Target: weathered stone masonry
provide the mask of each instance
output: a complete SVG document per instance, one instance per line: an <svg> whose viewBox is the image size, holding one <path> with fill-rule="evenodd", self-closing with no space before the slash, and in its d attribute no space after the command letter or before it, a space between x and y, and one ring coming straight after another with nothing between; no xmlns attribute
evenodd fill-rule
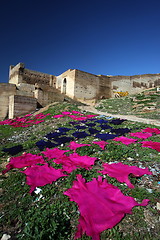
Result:
<svg viewBox="0 0 160 240"><path fill-rule="evenodd" d="M160 74L148 74L129 76L118 76L96 75L75 69L70 69L58 76L43 73L27 69L25 67L23 63L20 63L15 66L10 66L9 73L9 84L1 83L0 86L0 119L3 119L7 117L13 118L36 110L37 107L43 107L51 103L56 101L60 102L64 101L65 95L73 99L83 102L90 103L94 103L96 100L114 97L114 92L123 92L128 91L129 94L135 94L140 92L145 89L153 87L160 86Z"/></svg>

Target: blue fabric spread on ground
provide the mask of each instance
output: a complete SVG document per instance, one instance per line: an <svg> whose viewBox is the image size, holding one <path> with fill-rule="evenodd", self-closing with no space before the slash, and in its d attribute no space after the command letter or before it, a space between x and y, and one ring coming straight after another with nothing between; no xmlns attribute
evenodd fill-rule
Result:
<svg viewBox="0 0 160 240"><path fill-rule="evenodd" d="M13 156L14 155L18 154L19 152L23 151L23 146L22 145L18 145L10 148L3 148L3 150L1 151L6 152Z"/></svg>
<svg viewBox="0 0 160 240"><path fill-rule="evenodd" d="M86 123L86 125L90 127L93 127L97 124L95 123Z"/></svg>
<svg viewBox="0 0 160 240"><path fill-rule="evenodd" d="M112 139L118 136L118 135L106 133L102 134L98 134L94 137L100 138L100 139L105 141L111 139Z"/></svg>
<svg viewBox="0 0 160 240"><path fill-rule="evenodd" d="M70 128L62 127L61 127L57 129L61 132L59 133L65 133L71 130Z"/></svg>
<svg viewBox="0 0 160 240"><path fill-rule="evenodd" d="M76 129L86 129L88 127L84 126L75 126Z"/></svg>
<svg viewBox="0 0 160 240"><path fill-rule="evenodd" d="M84 138L90 135L88 134L84 131L82 132L75 132L72 134L74 137L79 139L80 138Z"/></svg>
<svg viewBox="0 0 160 240"><path fill-rule="evenodd" d="M104 130L105 129L111 129L112 127L108 125L102 124L97 126Z"/></svg>
<svg viewBox="0 0 160 240"><path fill-rule="evenodd" d="M74 122L69 122L69 124L73 125L77 125L77 121L72 121Z"/></svg>
<svg viewBox="0 0 160 240"><path fill-rule="evenodd" d="M99 132L101 132L96 129L90 128L87 130L91 133L89 134L95 134Z"/></svg>
<svg viewBox="0 0 160 240"><path fill-rule="evenodd" d="M101 124L106 123L108 123L108 121L103 119L98 119L100 120L96 120L96 122Z"/></svg>
<svg viewBox="0 0 160 240"><path fill-rule="evenodd" d="M87 122L89 120L83 120L78 122L79 124L83 123L83 124Z"/></svg>
<svg viewBox="0 0 160 240"><path fill-rule="evenodd" d="M61 136L63 134L61 133L55 132L51 132L46 135L45 136L46 138L50 139Z"/></svg>
<svg viewBox="0 0 160 240"><path fill-rule="evenodd" d="M108 122L115 125L118 125L124 122L125 121L127 120L124 119L115 119Z"/></svg>
<svg viewBox="0 0 160 240"><path fill-rule="evenodd" d="M58 145L50 141L47 141L41 140L37 142L36 143L37 148L38 147L40 151L44 150L45 147L50 148L52 148L58 146Z"/></svg>
<svg viewBox="0 0 160 240"><path fill-rule="evenodd" d="M111 132L118 134L118 135L122 135L131 131L129 128L120 128L116 129L111 129Z"/></svg>
<svg viewBox="0 0 160 240"><path fill-rule="evenodd" d="M74 138L72 137L68 137L64 136L66 137L57 138L53 141L57 142L58 145L66 143L74 140Z"/></svg>

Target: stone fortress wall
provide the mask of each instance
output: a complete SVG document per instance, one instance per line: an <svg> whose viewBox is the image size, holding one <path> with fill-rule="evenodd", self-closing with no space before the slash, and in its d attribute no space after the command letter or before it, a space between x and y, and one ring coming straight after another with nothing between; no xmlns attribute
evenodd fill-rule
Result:
<svg viewBox="0 0 160 240"><path fill-rule="evenodd" d="M9 96L14 95L15 95L17 90L16 89L16 85L7 83L0 83L0 118L1 120L7 117L8 117L9 113L8 114L9 102Z"/></svg>
<svg viewBox="0 0 160 240"><path fill-rule="evenodd" d="M129 76L116 76L100 75L96 75L89 73L76 69L70 69L58 76L56 76L27 69L25 67L23 63L20 63L15 66L10 66L9 73L9 83L0 83L0 119L3 119L7 117L12 118L31 112L36 110L37 107L43 107L51 103L55 102L63 102L66 95L72 99L88 103L95 103L98 99L102 99L114 97L115 92L124 92L126 91L130 94L135 94L140 92L148 88L160 86L160 74L148 74Z"/></svg>
<svg viewBox="0 0 160 240"><path fill-rule="evenodd" d="M43 73L27 69L25 67L23 63L20 63L15 66L11 65L10 67L9 74L9 83L17 84L24 83L33 85L38 84L42 84L46 86L48 86L55 87L56 83L56 78L54 75L48 74Z"/></svg>
<svg viewBox="0 0 160 240"><path fill-rule="evenodd" d="M79 100L83 100L96 99L98 98L99 86L99 77L95 75L88 73L82 71L76 70L75 77L76 81L75 82L75 86L74 93L75 97Z"/></svg>
<svg viewBox="0 0 160 240"><path fill-rule="evenodd" d="M76 72L75 68L74 70L72 69L70 69L66 71L60 75L56 77L56 88L63 94L64 94L73 99L75 98L75 92L74 94L75 84L75 70Z"/></svg>
<svg viewBox="0 0 160 240"><path fill-rule="evenodd" d="M110 78L112 82L112 91L118 91L116 92L123 91L128 91L130 95L131 94L135 94L140 92L145 89L155 87L160 86L160 74L158 73L156 74L148 74L129 76L111 76Z"/></svg>

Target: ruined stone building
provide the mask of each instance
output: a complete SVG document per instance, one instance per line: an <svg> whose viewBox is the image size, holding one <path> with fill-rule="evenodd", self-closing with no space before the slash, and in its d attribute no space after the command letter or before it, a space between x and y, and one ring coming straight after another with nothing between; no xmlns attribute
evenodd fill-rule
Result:
<svg viewBox="0 0 160 240"><path fill-rule="evenodd" d="M56 76L39 72L30 70L25 68L24 64L20 63L15 66L10 66L9 75L9 83L0 83L0 119L3 119L7 117L11 118L35 111L37 107L43 107L51 103L56 102L60 102L64 101L65 96L69 97L75 100L88 103L94 103L96 100L114 97L114 92L123 92L128 91L129 94L133 94L138 93L142 91L147 88L153 87L160 86L160 74L149 74L129 76L114 76L96 75L75 69L70 69L58 76Z"/></svg>

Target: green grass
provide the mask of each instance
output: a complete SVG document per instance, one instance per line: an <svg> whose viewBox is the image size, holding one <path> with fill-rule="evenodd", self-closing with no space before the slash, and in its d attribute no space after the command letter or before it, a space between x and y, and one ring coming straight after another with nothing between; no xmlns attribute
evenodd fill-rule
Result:
<svg viewBox="0 0 160 240"><path fill-rule="evenodd" d="M158 92L154 94L145 95L143 92L136 95L134 95L118 98L108 99L102 100L98 102L96 108L101 111L104 112L112 113L113 114L131 115L135 115L139 117L146 118L156 119L160 119L160 93ZM144 111L143 113L143 108L146 107L150 107L153 106L156 108L154 111ZM135 108L135 104L137 105ZM149 91L150 90L146 91L149 92ZM154 105L151 104L154 103ZM139 105L142 104L144 105Z"/></svg>

